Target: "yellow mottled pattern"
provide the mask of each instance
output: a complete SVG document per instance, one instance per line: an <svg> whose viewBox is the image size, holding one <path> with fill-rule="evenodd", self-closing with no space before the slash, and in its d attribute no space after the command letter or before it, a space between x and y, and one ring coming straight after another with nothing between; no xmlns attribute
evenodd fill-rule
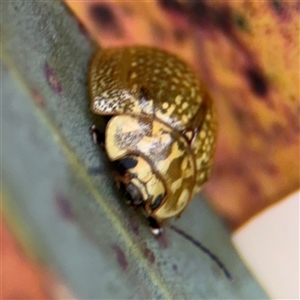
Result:
<svg viewBox="0 0 300 300"><path fill-rule="evenodd" d="M174 55L149 47L129 47L125 48L99 50L94 57L91 65L90 76L90 92L92 100L91 106L93 111L98 114L117 114L125 112L137 115L141 113L152 114L164 122L177 129L181 130L185 129L196 116L200 105L203 101L205 94L205 90L200 81L188 65Z"/></svg>
<svg viewBox="0 0 300 300"><path fill-rule="evenodd" d="M193 155L185 138L178 132L162 123L151 118L140 118L136 116L124 115L121 114L112 118L107 125L105 146L107 154L110 160L114 161L122 158L135 156L138 162L136 167L127 171L134 175L143 185L135 181L135 185L140 186L141 193L146 196L146 189L152 198L143 198L150 201L146 205L146 209L150 215L160 221L172 216L178 215L185 207L190 200L193 193L196 178L195 165ZM162 204L156 211L152 212L150 206L154 200L159 194L166 194Z"/></svg>
<svg viewBox="0 0 300 300"><path fill-rule="evenodd" d="M165 197L160 206L149 214L158 220L162 220L181 213L193 196L208 179L212 163L216 140L215 136L217 131L212 101L201 81L184 61L169 53L155 48L141 47L128 47L99 50L93 57L89 76L89 85L91 97L91 109L95 114L116 116L109 121L106 132L106 149L108 156L112 161L130 155L141 155L147 160L153 169L153 173L158 174L165 185ZM146 205L147 212L154 196L159 195L151 184L151 194ZM141 191L145 196L145 187L141 185ZM145 185L142 179L138 178Z"/></svg>

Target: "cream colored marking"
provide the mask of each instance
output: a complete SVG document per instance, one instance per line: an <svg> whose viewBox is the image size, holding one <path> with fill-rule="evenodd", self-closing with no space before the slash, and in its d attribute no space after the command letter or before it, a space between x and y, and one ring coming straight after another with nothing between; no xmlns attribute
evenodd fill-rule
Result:
<svg viewBox="0 0 300 300"><path fill-rule="evenodd" d="M183 179L181 178L179 178L179 179L173 182L171 186L171 190L173 193L181 187Z"/></svg>
<svg viewBox="0 0 300 300"><path fill-rule="evenodd" d="M185 133L185 135L190 142L191 140L192 139L194 134L193 131L189 131Z"/></svg>
<svg viewBox="0 0 300 300"><path fill-rule="evenodd" d="M156 74L157 74L161 71L159 69L155 69L154 72Z"/></svg>
<svg viewBox="0 0 300 300"><path fill-rule="evenodd" d="M146 183L148 194L151 196L153 196L153 201L155 201L156 197L160 195L160 194L164 195L165 194L165 190L163 185L160 180L156 178L154 174L150 181Z"/></svg>
<svg viewBox="0 0 300 300"><path fill-rule="evenodd" d="M179 69L175 69L175 72L178 77L182 77L182 74L180 70Z"/></svg>
<svg viewBox="0 0 300 300"><path fill-rule="evenodd" d="M169 107L169 103L165 102L162 104L162 108L165 109L167 109Z"/></svg>
<svg viewBox="0 0 300 300"><path fill-rule="evenodd" d="M199 135L201 139L204 139L206 136L206 132L203 130L201 130L200 133L200 135Z"/></svg>
<svg viewBox="0 0 300 300"><path fill-rule="evenodd" d="M146 161L141 157L136 157L136 159L138 162L136 166L134 168L130 169L130 171L132 174L134 173L138 174L138 177L140 181L146 182L150 180L153 175L151 167L147 161Z"/></svg>
<svg viewBox="0 0 300 300"><path fill-rule="evenodd" d="M183 123L187 123L188 121L188 119L187 114L186 116L185 114L181 116L182 121Z"/></svg>
<svg viewBox="0 0 300 300"><path fill-rule="evenodd" d="M171 142L171 137L169 133L162 133L160 137L159 138L160 143L164 145L169 145Z"/></svg>
<svg viewBox="0 0 300 300"><path fill-rule="evenodd" d="M190 85L188 81L184 80L183 82L182 80L182 84L186 86L187 87L191 86Z"/></svg>
<svg viewBox="0 0 300 300"><path fill-rule="evenodd" d="M206 116L206 120L211 120L211 114L209 112Z"/></svg>
<svg viewBox="0 0 300 300"><path fill-rule="evenodd" d="M123 133L127 133L141 130L142 129L141 126L142 126L138 121L138 119L135 119L129 116L121 115L116 117L120 120L119 121L118 124L119 128L122 132ZM126 124L126 126L123 125Z"/></svg>
<svg viewBox="0 0 300 300"><path fill-rule="evenodd" d="M112 72L112 68L109 68L106 73L107 76L110 76Z"/></svg>
<svg viewBox="0 0 300 300"><path fill-rule="evenodd" d="M194 98L195 94L195 88L191 87L191 97Z"/></svg>
<svg viewBox="0 0 300 300"><path fill-rule="evenodd" d="M137 77L137 74L135 72L131 74L130 78L133 79Z"/></svg>
<svg viewBox="0 0 300 300"><path fill-rule="evenodd" d="M190 167L185 169L182 173L182 176L185 178L193 177L194 175L194 169L192 164L190 164Z"/></svg>
<svg viewBox="0 0 300 300"><path fill-rule="evenodd" d="M203 157L202 159L202 156L196 160L197 169L200 169L203 163L204 159Z"/></svg>
<svg viewBox="0 0 300 300"><path fill-rule="evenodd" d="M189 198L190 194L188 190L186 189L184 189L181 194L179 198L177 203L177 207L181 208L185 207Z"/></svg>
<svg viewBox="0 0 300 300"><path fill-rule="evenodd" d="M170 115L172 114L175 109L175 105L174 104L170 105L170 106L167 111L167 114Z"/></svg>
<svg viewBox="0 0 300 300"><path fill-rule="evenodd" d="M188 190L185 189L181 194L177 202L177 204L175 207L172 202L172 206L171 207L168 201L167 201L155 212L154 217L156 217L159 219L164 219L169 218L173 216L178 215L183 209L186 205L189 198L189 194Z"/></svg>
<svg viewBox="0 0 300 300"><path fill-rule="evenodd" d="M126 149L120 149L118 145L115 144L115 135L117 129L118 131L118 127L116 124L112 124L108 123L106 134L105 146L107 155L110 160L113 161L118 159L125 155L126 151Z"/></svg>
<svg viewBox="0 0 300 300"><path fill-rule="evenodd" d="M155 141L159 138L145 136L136 144L135 148L141 152L146 155L150 155L150 151L153 150L155 150Z"/></svg>
<svg viewBox="0 0 300 300"><path fill-rule="evenodd" d="M135 62L134 60L131 64L132 67L135 67L137 64L136 60Z"/></svg>
<svg viewBox="0 0 300 300"><path fill-rule="evenodd" d="M174 76L171 80L176 83L178 84L179 82L180 81L176 78Z"/></svg>
<svg viewBox="0 0 300 300"><path fill-rule="evenodd" d="M159 219L166 219L174 216L178 214L182 209L183 208L171 207L166 202L155 212L154 217L155 217Z"/></svg>
<svg viewBox="0 0 300 300"><path fill-rule="evenodd" d="M167 74L171 74L172 73L170 69L166 67L163 69Z"/></svg>
<svg viewBox="0 0 300 300"><path fill-rule="evenodd" d="M170 155L169 155L167 160L164 160L157 163L157 167L160 171L161 174L163 174L167 173L168 170L172 161L179 157L183 155L183 151L182 151L178 148L178 144L179 143L175 142L172 147Z"/></svg>
<svg viewBox="0 0 300 300"><path fill-rule="evenodd" d="M141 109L141 111L142 111L147 114L151 114L153 111L153 100L148 100L143 98L139 101L139 105Z"/></svg>
<svg viewBox="0 0 300 300"><path fill-rule="evenodd" d="M202 187L202 183L201 185L196 185L194 188L192 196L193 198L195 194L199 193Z"/></svg>
<svg viewBox="0 0 300 300"><path fill-rule="evenodd" d="M171 90L175 90L176 88L175 84L174 86L173 84L171 87Z"/></svg>
<svg viewBox="0 0 300 300"><path fill-rule="evenodd" d="M158 109L155 113L157 118L162 120L166 123L167 123L175 129L182 130L184 129L183 125L182 125L180 120L174 120L172 116L167 113L163 113L159 110Z"/></svg>
<svg viewBox="0 0 300 300"><path fill-rule="evenodd" d="M183 110L187 108L188 107L188 103L186 102L185 101L182 105L182 108Z"/></svg>
<svg viewBox="0 0 300 300"><path fill-rule="evenodd" d="M181 95L177 95L175 99L175 103L178 105L180 105L182 100L182 96Z"/></svg>
<svg viewBox="0 0 300 300"><path fill-rule="evenodd" d="M184 171L185 171L188 165L188 157L185 157L182 162L181 166L181 170Z"/></svg>

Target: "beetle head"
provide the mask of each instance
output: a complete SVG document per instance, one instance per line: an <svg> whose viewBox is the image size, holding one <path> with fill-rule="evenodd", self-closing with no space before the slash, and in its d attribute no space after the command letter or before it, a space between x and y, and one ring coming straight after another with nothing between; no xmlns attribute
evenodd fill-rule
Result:
<svg viewBox="0 0 300 300"><path fill-rule="evenodd" d="M165 188L161 180L157 176L153 170L147 160L137 155L131 155L120 159L117 161L117 165L116 167L120 175L118 179L120 183L120 187L124 192L126 198L130 205L135 206L143 206L148 214L151 215L153 211L160 207L162 203L165 196Z"/></svg>

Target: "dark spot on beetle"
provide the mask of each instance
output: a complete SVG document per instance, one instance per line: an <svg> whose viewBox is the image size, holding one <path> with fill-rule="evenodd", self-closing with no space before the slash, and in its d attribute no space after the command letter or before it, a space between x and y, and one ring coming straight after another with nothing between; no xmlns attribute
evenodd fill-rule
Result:
<svg viewBox="0 0 300 300"><path fill-rule="evenodd" d="M182 4L175 0L160 0L159 3L161 6L163 8L167 10L174 11L172 12L183 13L184 11L184 6Z"/></svg>
<svg viewBox="0 0 300 300"><path fill-rule="evenodd" d="M141 86L140 89L139 99L142 99L148 101L150 100L150 98L148 94L149 92L147 87L143 86Z"/></svg>
<svg viewBox="0 0 300 300"><path fill-rule="evenodd" d="M270 2L271 6L277 14L281 14L282 13L284 9L283 2L279 0L271 0Z"/></svg>
<svg viewBox="0 0 300 300"><path fill-rule="evenodd" d="M176 42L180 43L184 42L185 38L186 40L187 35L185 30L180 28L175 28L173 33L174 37L174 38L176 41Z"/></svg>
<svg viewBox="0 0 300 300"><path fill-rule="evenodd" d="M136 218L132 217L129 220L130 228L132 232L136 235L139 235L139 222Z"/></svg>
<svg viewBox="0 0 300 300"><path fill-rule="evenodd" d="M156 258L155 257L154 252L147 248L144 248L143 251L143 253L145 257L149 262L153 264L154 263Z"/></svg>
<svg viewBox="0 0 300 300"><path fill-rule="evenodd" d="M59 214L65 219L68 221L70 221L75 217L71 208L70 201L63 193L59 192L55 192L54 199L55 204L58 209Z"/></svg>
<svg viewBox="0 0 300 300"><path fill-rule="evenodd" d="M243 31L248 32L249 30L249 25L244 16L240 14L235 14L233 18L234 19L234 23L235 23L237 27Z"/></svg>
<svg viewBox="0 0 300 300"><path fill-rule="evenodd" d="M123 271L126 271L128 269L129 265L125 254L123 250L117 245L113 245L112 248L116 256L117 261Z"/></svg>
<svg viewBox="0 0 300 300"><path fill-rule="evenodd" d="M151 205L152 206L150 206L153 211L159 207L161 203L164 198L164 195L160 194L161 195L158 195L154 201Z"/></svg>
<svg viewBox="0 0 300 300"><path fill-rule="evenodd" d="M62 92L62 86L56 74L52 68L46 63L44 68L44 72L46 77L46 79L51 89L55 92L59 94Z"/></svg>
<svg viewBox="0 0 300 300"><path fill-rule="evenodd" d="M134 168L138 163L139 162L135 159L130 157L126 157L118 161L118 164L121 171L125 171L129 169Z"/></svg>
<svg viewBox="0 0 300 300"><path fill-rule="evenodd" d="M166 35L164 28L158 23L154 22L156 23L151 23L151 32L154 38L159 42L159 41L163 41L165 39Z"/></svg>
<svg viewBox="0 0 300 300"><path fill-rule="evenodd" d="M254 68L249 68L251 69L246 70L245 74L248 81L251 89L255 95L259 97L265 97L268 91L268 84L266 79L262 73L258 70Z"/></svg>
<svg viewBox="0 0 300 300"><path fill-rule="evenodd" d="M92 19L97 25L99 29L119 37L122 35L122 30L111 8L108 4L105 4L101 3L103 4L95 4L91 5L89 11L90 11L90 15Z"/></svg>

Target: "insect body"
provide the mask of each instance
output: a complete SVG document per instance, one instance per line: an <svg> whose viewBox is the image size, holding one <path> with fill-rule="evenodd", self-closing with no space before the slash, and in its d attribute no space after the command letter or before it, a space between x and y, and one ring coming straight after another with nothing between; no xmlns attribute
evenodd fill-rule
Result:
<svg viewBox="0 0 300 300"><path fill-rule="evenodd" d="M161 224L167 218L180 215L193 197L200 189L209 176L215 147L217 126L215 113L212 101L206 89L189 66L179 58L167 52L154 48L141 46L99 50L92 59L89 76L89 88L91 99L91 110L96 114L104 116L110 116L105 133L105 149L109 159L119 163L120 170L119 185L124 189L127 199L134 205L142 206L153 223Z"/></svg>

